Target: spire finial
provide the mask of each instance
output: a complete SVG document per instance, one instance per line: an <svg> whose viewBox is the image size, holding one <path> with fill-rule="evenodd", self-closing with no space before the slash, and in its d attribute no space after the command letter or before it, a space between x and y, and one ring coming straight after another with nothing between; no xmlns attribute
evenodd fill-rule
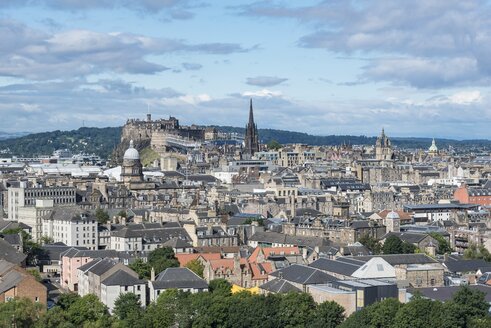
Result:
<svg viewBox="0 0 491 328"><path fill-rule="evenodd" d="M129 148L134 148L134 142L135 141L131 140L130 139Z"/></svg>
<svg viewBox="0 0 491 328"><path fill-rule="evenodd" d="M250 105L249 120L249 124L254 124L253 108L252 101L252 97L250 100Z"/></svg>

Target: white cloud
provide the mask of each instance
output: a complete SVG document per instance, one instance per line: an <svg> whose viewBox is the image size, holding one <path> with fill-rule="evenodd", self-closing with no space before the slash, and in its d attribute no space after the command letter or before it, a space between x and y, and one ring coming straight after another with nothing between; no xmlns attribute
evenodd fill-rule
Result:
<svg viewBox="0 0 491 328"><path fill-rule="evenodd" d="M282 93L279 91L274 91L266 89L261 89L263 90L253 91L246 91L240 94L244 97L263 97L267 98L280 97L282 96Z"/></svg>
<svg viewBox="0 0 491 328"><path fill-rule="evenodd" d="M449 97L450 101L455 104L464 105L468 105L482 102L482 98L480 91L463 91L461 92L455 93L455 94Z"/></svg>

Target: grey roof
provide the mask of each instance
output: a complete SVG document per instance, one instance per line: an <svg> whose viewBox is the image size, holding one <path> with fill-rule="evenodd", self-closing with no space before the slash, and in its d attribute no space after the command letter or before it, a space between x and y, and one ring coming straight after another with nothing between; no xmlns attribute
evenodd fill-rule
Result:
<svg viewBox="0 0 491 328"><path fill-rule="evenodd" d="M473 259L469 260L459 259L460 260L449 259L449 260L444 262L443 264L447 267L448 271L457 273L470 272L474 272L478 270L478 268L483 267L490 266L491 264L491 263L486 261L482 259Z"/></svg>
<svg viewBox="0 0 491 328"><path fill-rule="evenodd" d="M447 301L451 299L454 293L455 293L462 287L458 286L447 286L447 287L427 288L409 289L409 293L410 292L414 293L416 291L420 292L423 296L434 300ZM491 303L491 286L483 285L469 285L469 288L473 289L478 290L485 293L485 300L489 303Z"/></svg>
<svg viewBox="0 0 491 328"><path fill-rule="evenodd" d="M47 218L51 220L75 221L82 221L96 220L95 216L89 211L85 210L78 206L61 206L56 208L48 214Z"/></svg>
<svg viewBox="0 0 491 328"><path fill-rule="evenodd" d="M403 241L413 244L417 244L420 242L429 235L425 233L419 233L399 232L389 232L380 239L384 239L392 235L396 236L402 240Z"/></svg>
<svg viewBox="0 0 491 328"><path fill-rule="evenodd" d="M297 292L301 292L301 290L293 285L287 281L283 279L274 279L272 280L267 282L259 287L264 290L275 293L280 293Z"/></svg>
<svg viewBox="0 0 491 328"><path fill-rule="evenodd" d="M4 293L17 285L23 279L23 275L19 272L12 269L16 266L14 264L4 260L0 260L0 294Z"/></svg>
<svg viewBox="0 0 491 328"><path fill-rule="evenodd" d="M205 280L201 278L192 271L187 268L168 268L160 273L152 283L155 289L162 289L183 288L206 289L209 287Z"/></svg>
<svg viewBox="0 0 491 328"><path fill-rule="evenodd" d="M356 270L362 266L362 263L352 263L326 259L324 258L319 258L319 259L311 263L309 266L323 271L330 272L347 276L351 276Z"/></svg>
<svg viewBox="0 0 491 328"><path fill-rule="evenodd" d="M292 236L276 232L263 232L259 231L252 235L249 239L249 241L256 241L260 243L275 243L291 245L297 245L301 247L311 247L328 245L329 241L325 238L316 237L298 236Z"/></svg>
<svg viewBox="0 0 491 328"><path fill-rule="evenodd" d="M19 234L8 234L0 236L5 240L5 241L12 245L21 245L22 243L22 242L21 238Z"/></svg>
<svg viewBox="0 0 491 328"><path fill-rule="evenodd" d="M118 263L116 261L112 259L103 259L99 258L89 262L78 268L78 270L82 271L86 273L90 272L98 276L102 275Z"/></svg>
<svg viewBox="0 0 491 328"><path fill-rule="evenodd" d="M296 264L292 265L284 268L271 273L270 275L293 282L298 283L303 285L314 284L324 284L336 280L336 278L322 271L312 267Z"/></svg>
<svg viewBox="0 0 491 328"><path fill-rule="evenodd" d="M60 256L63 256L71 258L78 257L103 258L117 258L118 256L118 252L114 250L93 250L81 249L74 247L72 247L67 250L61 253Z"/></svg>
<svg viewBox="0 0 491 328"><path fill-rule="evenodd" d="M181 238L173 238L163 243L163 247L164 246L175 248L192 248L192 246L188 241L180 239Z"/></svg>
<svg viewBox="0 0 491 328"><path fill-rule="evenodd" d="M381 255L361 256L357 256L340 258L337 260L342 260L351 259L357 261L367 262L374 257L379 257L383 259L393 266L395 265L410 264L420 264L435 263L439 263L434 259L425 254L391 254L389 255Z"/></svg>
<svg viewBox="0 0 491 328"><path fill-rule="evenodd" d="M137 275L135 272L136 277L125 271L120 269L115 272L111 275L102 281L102 285L103 284L107 286L132 286L147 283L143 280L138 279Z"/></svg>
<svg viewBox="0 0 491 328"><path fill-rule="evenodd" d="M28 256L24 254L19 252L10 244L2 239L0 239L0 260L5 260L12 263L16 264L20 264L25 261L26 257Z"/></svg>
<svg viewBox="0 0 491 328"><path fill-rule="evenodd" d="M41 246L43 252L42 256L41 254L42 259L49 260L61 260L61 256L63 253L73 249L76 250L87 250L87 248L85 247L80 246L76 247L67 246L63 244L62 245L56 244L48 244Z"/></svg>

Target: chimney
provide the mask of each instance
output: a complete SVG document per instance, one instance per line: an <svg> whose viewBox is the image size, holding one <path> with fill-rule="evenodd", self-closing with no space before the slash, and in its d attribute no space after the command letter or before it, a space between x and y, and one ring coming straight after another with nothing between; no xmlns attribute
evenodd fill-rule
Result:
<svg viewBox="0 0 491 328"><path fill-rule="evenodd" d="M151 282L155 281L155 270L153 266L151 269L151 274L150 281L153 281Z"/></svg>

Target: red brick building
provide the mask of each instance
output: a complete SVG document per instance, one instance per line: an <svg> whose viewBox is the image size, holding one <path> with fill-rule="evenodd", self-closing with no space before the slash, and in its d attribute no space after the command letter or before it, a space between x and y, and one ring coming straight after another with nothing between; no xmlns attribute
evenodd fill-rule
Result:
<svg viewBox="0 0 491 328"><path fill-rule="evenodd" d="M47 302L47 288L41 283L37 281L35 277L22 268L12 263L0 259L0 302L5 302L14 298L27 298L35 302L41 303L46 306Z"/></svg>
<svg viewBox="0 0 491 328"><path fill-rule="evenodd" d="M483 206L487 206L491 205L491 189L485 188L470 188L464 185L464 186L458 188L454 193L454 199L458 200L460 203L471 204L478 204Z"/></svg>

